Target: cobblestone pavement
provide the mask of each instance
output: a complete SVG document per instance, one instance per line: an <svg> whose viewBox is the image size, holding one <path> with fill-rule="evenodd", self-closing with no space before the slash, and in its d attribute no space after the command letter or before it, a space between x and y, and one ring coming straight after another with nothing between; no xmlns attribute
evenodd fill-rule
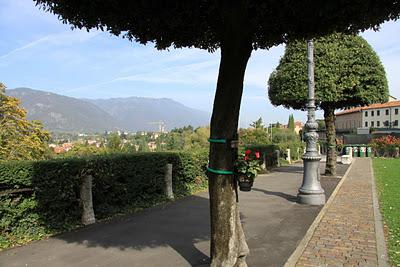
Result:
<svg viewBox="0 0 400 267"><path fill-rule="evenodd" d="M314 266L378 266L377 245L375 231L375 225L372 190L372 183L371 160L367 158L356 160L336 196L319 223L296 265L297 267Z"/></svg>

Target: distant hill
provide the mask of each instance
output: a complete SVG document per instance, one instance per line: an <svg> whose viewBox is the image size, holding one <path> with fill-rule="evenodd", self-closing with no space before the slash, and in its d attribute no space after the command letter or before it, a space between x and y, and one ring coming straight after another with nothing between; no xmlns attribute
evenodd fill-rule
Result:
<svg viewBox="0 0 400 267"><path fill-rule="evenodd" d="M22 105L28 112L28 119L33 119L42 121L48 130L58 132L84 132L88 133L101 132L107 130L150 131L158 130L158 126L153 122L164 121L167 130L177 127L181 127L186 125L199 126L208 125L210 117L208 113L187 107L173 100L164 98L160 99L136 97L105 99L79 99L43 91L35 90L28 88L15 88L17 89L7 90L7 94L21 99Z"/></svg>
<svg viewBox="0 0 400 267"><path fill-rule="evenodd" d="M47 92L35 90L27 88L18 88L11 90L7 90L8 95L18 98L22 101L22 105L28 112L28 119L35 120L39 120L43 122L46 129L57 132L102 132L106 129L113 129L119 126L113 117L97 106L91 103L78 99Z"/></svg>
<svg viewBox="0 0 400 267"><path fill-rule="evenodd" d="M199 126L204 126L209 124L210 115L208 113L187 107L180 103L170 99L164 98L157 99L155 98L129 97L127 98L97 99L95 100L86 99L86 101L93 103L107 112L114 117L119 119L124 129L133 130L138 130L136 129L153 131L158 129L158 125L149 124L153 122L164 121L167 130L177 127L188 126L186 125Z"/></svg>

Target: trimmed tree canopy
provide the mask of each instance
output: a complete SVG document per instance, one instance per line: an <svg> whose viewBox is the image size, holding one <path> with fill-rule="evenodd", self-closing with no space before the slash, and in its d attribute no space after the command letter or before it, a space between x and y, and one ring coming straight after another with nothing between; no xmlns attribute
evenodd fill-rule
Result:
<svg viewBox="0 0 400 267"><path fill-rule="evenodd" d="M252 0L245 1L177 0L142 0L138 1L122 0L33 0L41 7L58 15L63 22L71 24L75 27L80 28L105 30L115 35L122 35L127 38L141 43L154 42L157 48L162 49L170 47L194 47L211 50L217 49L226 37L226 29L231 23L232 19L241 22L241 32L247 32L254 48L268 48L294 38L322 35L335 31L355 32L375 27L386 20L398 18L400 11L400 2L392 0L375 0L353 1L336 0L278 1ZM234 9L240 4L240 14Z"/></svg>
<svg viewBox="0 0 400 267"><path fill-rule="evenodd" d="M387 101L388 97L388 87L384 69L377 55L368 43L362 37L337 33L314 40L315 52L315 89L317 105L323 109L327 108L340 109ZM305 109L308 95L307 82L307 43L303 39L288 44L286 48L285 53L276 69L269 78L269 98L274 105L282 105L288 108Z"/></svg>

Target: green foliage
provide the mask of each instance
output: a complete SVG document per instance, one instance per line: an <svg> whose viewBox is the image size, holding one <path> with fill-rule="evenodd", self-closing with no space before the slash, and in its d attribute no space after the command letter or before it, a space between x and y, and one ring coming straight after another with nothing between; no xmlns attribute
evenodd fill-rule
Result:
<svg viewBox="0 0 400 267"><path fill-rule="evenodd" d="M261 116L259 119L254 122L251 123L250 126L256 129L264 129L265 127L263 123Z"/></svg>
<svg viewBox="0 0 400 267"><path fill-rule="evenodd" d="M210 129L207 127L201 127L194 129L191 125L181 128L177 128L173 129L170 133L166 134L165 139L165 150L170 151L184 150L185 151L201 150L208 149L209 145L208 141L207 141L210 135Z"/></svg>
<svg viewBox="0 0 400 267"><path fill-rule="evenodd" d="M391 263L391 266L400 266L400 197L399 199L400 191L400 181L399 177L400 169L400 159L374 159L373 161L374 171L376 179L380 203L380 207L385 224L388 229L387 237L388 251Z"/></svg>
<svg viewBox="0 0 400 267"><path fill-rule="evenodd" d="M75 143L73 147L68 151L60 155L60 156L65 157L78 157L78 158L91 156L94 155L98 155L106 153L106 149L101 147L97 147L94 145L90 145L86 143L84 144Z"/></svg>
<svg viewBox="0 0 400 267"><path fill-rule="evenodd" d="M289 114L288 125L288 129L292 132L296 131L295 130L295 123L293 114L291 114L290 116Z"/></svg>
<svg viewBox="0 0 400 267"><path fill-rule="evenodd" d="M29 160L44 159L48 153L47 141L49 140L49 133L43 129L42 124L38 121L28 121L26 118L26 112L23 108L19 107L20 101L16 98L5 95L5 86L0 82L0 160Z"/></svg>
<svg viewBox="0 0 400 267"><path fill-rule="evenodd" d="M375 138L371 140L370 145L374 151L374 154L379 157L395 157L398 152L400 148L400 137L390 136L392 135L385 135L387 136L382 136L378 138Z"/></svg>
<svg viewBox="0 0 400 267"><path fill-rule="evenodd" d="M279 146L274 144L270 144L268 145L248 145L244 148L254 151L259 151L261 155L260 156L261 159L264 163L267 169L270 169L274 167L278 166L278 158L276 158L275 150L280 150Z"/></svg>
<svg viewBox="0 0 400 267"><path fill-rule="evenodd" d="M163 192L164 182L164 172L166 163L173 163L173 183L175 196L179 198L206 187L206 178L205 173L207 162L207 153L136 153L132 154L110 154L81 158L70 158L45 161L13 161L0 163L0 226L0 249L31 240L38 239L46 235L71 229L79 225L81 213L81 206L79 200L79 189L82 175L93 175L93 200L95 213L97 219L107 218L118 214L135 211L165 201Z"/></svg>
<svg viewBox="0 0 400 267"><path fill-rule="evenodd" d="M321 119L316 119L316 121L318 124L318 130L321 131L326 130L326 125L325 120Z"/></svg>
<svg viewBox="0 0 400 267"><path fill-rule="evenodd" d="M250 144L254 145L259 144L267 144L271 142L270 137L270 136L267 132L266 128L249 128L247 129L241 129L239 130L239 134L240 142L246 144Z"/></svg>
<svg viewBox="0 0 400 267"><path fill-rule="evenodd" d="M235 164L238 172L243 175L252 180L254 180L258 174L261 169L262 160L260 151L255 150L251 151L253 150L247 149L244 154L239 155L239 157L236 161Z"/></svg>
<svg viewBox="0 0 400 267"><path fill-rule="evenodd" d="M321 109L329 108L334 109L341 109L388 101L388 87L384 69L377 55L372 48L362 37L337 33L314 40L315 60L315 82L316 102ZM307 44L305 40L300 40L288 44L277 68L271 75L268 82L269 86L268 91L269 98L274 105L282 105L288 108L305 109L308 95L307 82Z"/></svg>
<svg viewBox="0 0 400 267"><path fill-rule="evenodd" d="M106 147L108 151L116 153L122 149L122 141L120 136L116 133L113 133L107 136L107 138Z"/></svg>

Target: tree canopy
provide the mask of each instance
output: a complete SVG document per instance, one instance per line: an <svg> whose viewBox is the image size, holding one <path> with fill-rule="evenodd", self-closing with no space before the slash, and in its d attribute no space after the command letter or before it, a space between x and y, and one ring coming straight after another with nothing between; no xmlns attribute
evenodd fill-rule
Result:
<svg viewBox="0 0 400 267"><path fill-rule="evenodd" d="M366 105L373 103L388 101L388 86L385 71L377 55L369 44L360 36L336 33L314 40L315 76L315 93L317 107L324 109L327 142L328 146L325 174L336 176L336 152L335 109L340 109ZM275 71L270 75L268 92L269 98L274 105L282 105L288 108L301 109L306 108L308 94L307 81L307 42L303 40L297 40L287 45L284 55Z"/></svg>
<svg viewBox="0 0 400 267"><path fill-rule="evenodd" d="M388 97L388 87L385 72L378 56L366 40L359 36L336 33L331 35L319 38L314 40L315 76L315 85L316 103L322 109L327 108L340 109L387 101ZM282 105L288 108L305 109L308 95L307 80L307 43L303 39L287 44L284 55L275 71L270 75L268 92L269 98L274 105Z"/></svg>
<svg viewBox="0 0 400 267"><path fill-rule="evenodd" d="M273 1L255 0L241 1L183 0L167 1L169 0L136 1L122 0L118 1L110 0L33 0L42 8L58 15L61 20L78 28L95 29L105 30L115 35L120 35L143 44L153 41L158 49L164 49L170 47L194 47L210 50L218 48L226 37L226 27L230 26L231 19L235 19L242 24L241 30L249 35L254 48L268 48L295 38L321 35L336 31L356 32L370 28L375 28L385 20L397 19L400 12L400 2L391 0L376 0L354 1L334 0L320 1L316 0L298 1ZM239 14L232 7L240 5Z"/></svg>
<svg viewBox="0 0 400 267"><path fill-rule="evenodd" d="M26 118L26 112L23 108L19 107L20 101L16 98L5 95L5 86L0 82L0 160L32 160L43 159L48 151L47 142L49 139L49 133L43 129L42 124L38 121L28 121Z"/></svg>

